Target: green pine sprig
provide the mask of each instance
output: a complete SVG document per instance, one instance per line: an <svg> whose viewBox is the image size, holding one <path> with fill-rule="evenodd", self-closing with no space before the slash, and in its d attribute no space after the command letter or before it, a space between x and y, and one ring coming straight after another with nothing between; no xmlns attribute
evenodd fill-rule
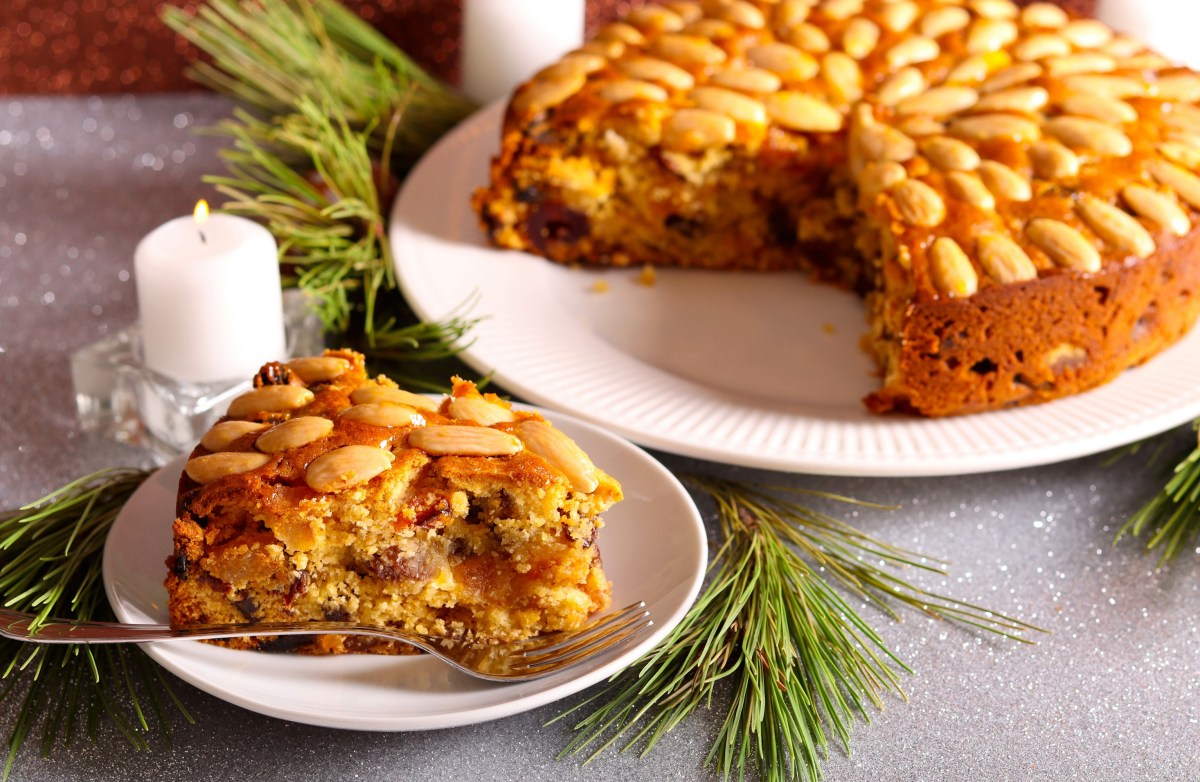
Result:
<svg viewBox="0 0 1200 782"><path fill-rule="evenodd" d="M1145 549L1159 552L1158 567L1162 567L1178 557L1200 534L1200 447L1196 447L1174 467L1165 487L1130 517L1117 533L1114 543L1118 542L1127 535L1137 537L1148 535ZM1200 426L1200 420L1193 424L1194 429Z"/></svg>
<svg viewBox="0 0 1200 782"><path fill-rule="evenodd" d="M335 0L210 0L193 15L167 5L162 14L167 25L207 54L211 61L199 61L189 72L196 81L231 96L263 117L285 116L299 111L303 103L338 107L352 129L366 131L373 151L394 156L393 169L400 171L475 108L473 104L427 74L380 33Z"/></svg>
<svg viewBox="0 0 1200 782"><path fill-rule="evenodd" d="M607 688L557 719L585 710L563 755L587 753L589 762L614 744L649 752L664 735L701 708L725 702L725 717L705 761L723 777L741 779L752 769L769 782L817 779L833 740L848 749L852 724L860 717L869 723L871 710L882 708L886 695L904 697L900 676L911 671L886 645L871 625L850 606L842 592L879 606L888 616L898 620L901 606L1024 642L1022 634L1038 628L987 609L930 592L904 581L887 568L905 566L941 573L944 565L874 539L830 516L813 510L797 501L803 495L863 505L869 504L821 492L767 487L749 483L691 476L688 482L710 495L716 503L722 542L709 568L709 583L680 624L646 657L613 679Z"/></svg>
<svg viewBox="0 0 1200 782"><path fill-rule="evenodd" d="M19 700L14 716L7 742L8 752L2 779L7 779L19 750L28 739L38 736L42 756L48 755L56 744L70 745L81 733L94 739L103 720L110 722L135 749L148 749L153 734L168 745L174 713L192 721L159 667L135 646L38 645L0 639L0 704ZM114 621L101 581L101 559L105 539L122 506L149 474L135 469L111 469L80 478L37 501L0 516L0 547L4 564L0 566L0 606L36 614L35 626L52 617L67 616L85 620Z"/></svg>

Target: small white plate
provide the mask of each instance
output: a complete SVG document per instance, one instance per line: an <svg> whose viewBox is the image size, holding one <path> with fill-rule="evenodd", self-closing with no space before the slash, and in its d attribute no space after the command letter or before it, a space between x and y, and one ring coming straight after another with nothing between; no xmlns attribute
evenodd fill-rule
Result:
<svg viewBox="0 0 1200 782"><path fill-rule="evenodd" d="M623 606L643 599L656 626L634 648L603 654L585 664L536 681L510 684L490 684L460 673L427 655L409 657L353 655L319 657L235 650L193 641L146 644L147 653L171 672L204 691L255 712L302 723L355 730L404 731L444 728L486 721L533 709L584 689L632 663L666 635L684 617L702 582L707 560L706 531L692 499L672 474L642 450L604 431L563 414L546 412L546 417L579 443L598 465L621 481L626 498L605 514L606 524L599 536L605 570L613 584L613 606ZM121 622L165 623L168 619L163 582L172 545L171 531L178 480L185 459L180 457L153 475L131 498L112 527L104 551L103 578L110 603Z"/></svg>
<svg viewBox="0 0 1200 782"><path fill-rule="evenodd" d="M659 270L653 287L637 284L638 270L577 270L520 253L489 248L469 206L471 192L487 180L489 158L497 149L502 106L493 106L470 118L429 152L407 179L392 216L391 235L399 281L412 308L427 321L444 319L478 296L468 314L483 317L463 358L481 373L492 373L500 386L540 405L567 410L653 448L727 463L809 473L878 476L949 475L1032 466L1090 454L1156 434L1200 416L1200 328L1145 365L1094 391L1039 406L938 420L869 415L859 400L879 384L872 363L858 347L866 327L862 302L850 293L812 282L799 273L760 274ZM606 294L592 290L598 280L608 285Z"/></svg>

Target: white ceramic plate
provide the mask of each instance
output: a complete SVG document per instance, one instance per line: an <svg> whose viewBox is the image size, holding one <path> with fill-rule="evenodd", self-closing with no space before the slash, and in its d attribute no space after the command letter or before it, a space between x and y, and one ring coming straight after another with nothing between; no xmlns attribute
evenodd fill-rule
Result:
<svg viewBox="0 0 1200 782"><path fill-rule="evenodd" d="M606 524L599 537L606 572L613 583L613 606L644 600L656 626L635 647L602 655L588 663L540 680L510 684L492 684L466 676L431 657L393 657L369 655L318 657L233 650L193 641L147 644L148 654L180 678L213 695L256 712L293 721L336 728L387 731L425 730L471 724L530 710L576 692L605 679L645 653L682 619L701 585L707 557L705 529L693 502L674 476L642 450L599 429L559 413L547 413L547 417L580 444L596 463L622 482L626 498L605 515ZM107 595L119 619L130 623L166 623L165 562L172 549L171 531L178 479L184 459L177 459L153 475L126 504L109 534L104 553L103 574Z"/></svg>
<svg viewBox="0 0 1200 782"><path fill-rule="evenodd" d="M852 294L812 283L797 273L753 274L660 269L653 287L637 284L637 270L595 271L571 269L521 253L488 248L468 204L472 190L486 181L489 157L497 150L501 106L493 106L469 119L430 151L408 178L392 215L391 236L400 283L415 312L427 320L444 319L477 295L469 314L483 317L463 358L481 373L493 373L499 385L537 404L568 410L650 447L721 462L807 473L879 476L949 475L1024 467L1090 454L1156 434L1200 416L1200 329L1146 365L1093 392L1034 407L939 420L871 416L858 401L878 385L872 364L857 345L865 329L863 304ZM608 284L605 294L592 290L599 279Z"/></svg>

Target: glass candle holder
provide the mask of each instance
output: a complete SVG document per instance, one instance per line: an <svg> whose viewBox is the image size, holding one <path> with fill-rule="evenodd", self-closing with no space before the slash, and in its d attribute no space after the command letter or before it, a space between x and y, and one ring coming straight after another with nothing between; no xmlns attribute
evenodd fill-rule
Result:
<svg viewBox="0 0 1200 782"><path fill-rule="evenodd" d="M71 354L71 371L81 428L87 432L146 449L161 463L192 449L203 434L223 414L231 400L251 386L250 377L210 383L197 383L170 378L145 367L140 323L129 326ZM289 356L317 355L325 348L323 329L306 292L294 289L284 292L283 301L287 352Z"/></svg>

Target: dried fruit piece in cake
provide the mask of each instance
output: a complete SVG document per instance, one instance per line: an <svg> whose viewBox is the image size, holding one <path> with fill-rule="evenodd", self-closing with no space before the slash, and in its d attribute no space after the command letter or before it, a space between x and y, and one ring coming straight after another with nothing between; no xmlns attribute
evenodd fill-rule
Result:
<svg viewBox="0 0 1200 782"><path fill-rule="evenodd" d="M181 479L167 585L172 626L206 623L335 619L352 620L486 642L508 641L580 625L589 614L608 607L610 586L602 570L597 540L603 512L621 498L620 486L562 432L533 412L514 410L508 403L457 378L451 396L438 400L402 390L385 377L367 379L361 354L330 350L323 356L264 366L253 389L234 402L229 418L216 424L189 458ZM309 653L373 652L406 653L405 645L352 636L253 638L222 642L238 648L292 648Z"/></svg>
<svg viewBox="0 0 1200 782"><path fill-rule="evenodd" d="M1135 40L1048 3L851 0L704 0L683 14L651 5L598 32L586 66L551 67L518 90L505 116L500 151L474 203L490 241L562 262L761 270L800 269L866 294L870 325L865 343L881 369L882 386L865 400L869 409L941 416L1041 402L1092 388L1158 353L1190 329L1200 310L1200 119L1200 75L1170 64ZM1060 346L1074 346L1065 362Z"/></svg>

